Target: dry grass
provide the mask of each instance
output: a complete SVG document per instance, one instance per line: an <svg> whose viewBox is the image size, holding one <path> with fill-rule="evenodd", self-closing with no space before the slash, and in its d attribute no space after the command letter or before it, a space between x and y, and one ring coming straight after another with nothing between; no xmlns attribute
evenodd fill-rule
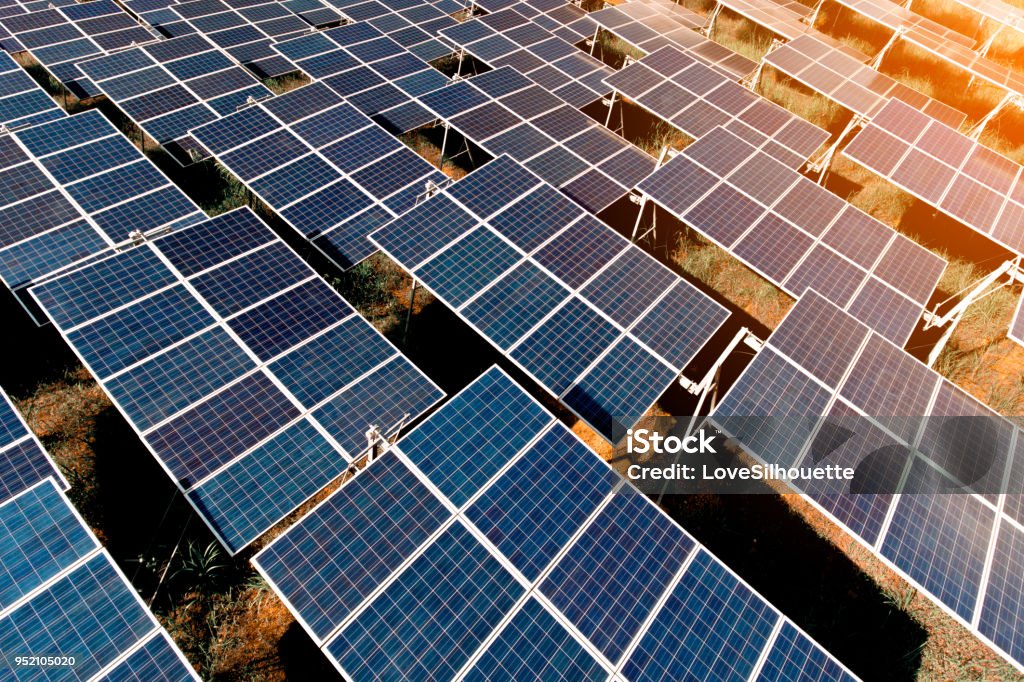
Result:
<svg viewBox="0 0 1024 682"><path fill-rule="evenodd" d="M772 43L773 35L765 29L741 17L734 15L726 10L722 10L717 19L711 37L714 41L737 53L757 62L766 54Z"/></svg>
<svg viewBox="0 0 1024 682"><path fill-rule="evenodd" d="M306 75L300 72L295 72L278 77L265 79L262 81L276 96L302 87L312 82Z"/></svg>
<svg viewBox="0 0 1024 682"><path fill-rule="evenodd" d="M696 234L682 234L672 255L672 260L682 272L719 293L737 307L743 310L769 329L773 329L777 326L793 304L793 300L766 280L742 264L723 250Z"/></svg>
<svg viewBox="0 0 1024 682"><path fill-rule="evenodd" d="M849 114L838 104L821 95L810 91L770 68L765 68L758 84L758 93L804 119L836 135L842 130L849 118Z"/></svg>

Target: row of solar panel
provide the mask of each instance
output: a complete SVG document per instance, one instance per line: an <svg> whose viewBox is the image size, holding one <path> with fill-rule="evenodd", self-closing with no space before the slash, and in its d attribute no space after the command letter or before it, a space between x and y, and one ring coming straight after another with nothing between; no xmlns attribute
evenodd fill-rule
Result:
<svg viewBox="0 0 1024 682"><path fill-rule="evenodd" d="M726 310L550 187L521 165L503 155L372 235L371 240L501 351L609 441L617 442L668 388L681 371L728 317Z"/></svg>
<svg viewBox="0 0 1024 682"><path fill-rule="evenodd" d="M649 0L645 2L634 1L592 12L587 16L603 30L615 36L644 53L651 53L666 46L672 46L684 51L700 60L718 72L733 78L741 78L751 73L757 67L754 62L701 35L696 31L703 23L703 16L689 13L680 14L681 7L671 2L654 2Z"/></svg>
<svg viewBox="0 0 1024 682"><path fill-rule="evenodd" d="M602 97L609 90L601 81L614 71L601 61L579 50L573 44L594 34L594 25L585 18L581 18L582 25L575 27L578 23L558 29L565 39L534 22L515 8L527 7L523 2L484 16L472 19L440 32L441 37L463 52L494 68L509 66L542 86L560 99L576 107L582 107Z"/></svg>
<svg viewBox="0 0 1024 682"><path fill-rule="evenodd" d="M239 209L157 238L31 288L36 301L219 539L234 554L344 472L368 447L366 432L374 423L384 432L432 407L443 394L248 209Z"/></svg>
<svg viewBox="0 0 1024 682"><path fill-rule="evenodd" d="M67 114L54 101L11 57L4 53L0 53L0 124L9 129L33 125L65 117Z"/></svg>
<svg viewBox="0 0 1024 682"><path fill-rule="evenodd" d="M897 100L892 100L850 141L843 151L845 155L971 228L998 242L1018 255L1024 254L1024 177L1021 165Z"/></svg>
<svg viewBox="0 0 1024 682"><path fill-rule="evenodd" d="M205 217L201 210L97 111L93 110L0 136L0 277L8 287L15 291L27 309L36 314L23 290L31 284L129 240L133 233L150 233L196 223Z"/></svg>
<svg viewBox="0 0 1024 682"><path fill-rule="evenodd" d="M800 168L829 136L827 132L751 91L672 46L666 46L644 57L604 80L607 85L692 138L698 138L720 126L741 137L752 145L767 152L776 160L792 168Z"/></svg>
<svg viewBox="0 0 1024 682"><path fill-rule="evenodd" d="M324 83L317 82L258 104L192 131L196 139L223 164L295 229L341 267L349 267L370 255L374 250L365 235L411 208L429 185L443 183L445 176L370 120Z"/></svg>
<svg viewBox="0 0 1024 682"><path fill-rule="evenodd" d="M48 477L0 504L0 630L0 651L4 652L9 677L88 680L160 679L175 682L196 681L200 679L70 504L52 479ZM57 667L18 663L17 657L52 656L65 661Z"/></svg>
<svg viewBox="0 0 1024 682"><path fill-rule="evenodd" d="M0 502L7 500L34 486L40 481L51 478L58 482L63 491L70 487L53 460L44 449L35 435L29 428L14 406L9 396L1 390L2 398L0 402Z"/></svg>
<svg viewBox="0 0 1024 682"><path fill-rule="evenodd" d="M655 168L654 159L508 66L504 66L421 96L417 100L457 132L493 156L508 154L593 213L599 213L619 199Z"/></svg>
<svg viewBox="0 0 1024 682"><path fill-rule="evenodd" d="M1016 587L1024 562L1024 497L1018 493L1024 477L1024 442L1018 429L961 390L818 295L809 292L803 296L713 413L712 420L760 460L788 466L859 465L863 494L839 493L811 484L804 488L818 506L962 621L1020 664L1024 659L1019 634L1024 624L1024 600ZM844 430L853 418L857 427L845 438L835 438L836 429ZM923 485L938 478L951 493L934 493L944 487Z"/></svg>
<svg viewBox="0 0 1024 682"><path fill-rule="evenodd" d="M841 52L812 35L803 35L768 53L764 58L765 63L860 116L871 118L881 110L890 99L895 98L954 128L959 127L966 119L966 114L927 96Z"/></svg>
<svg viewBox="0 0 1024 682"><path fill-rule="evenodd" d="M630 680L727 679L854 679L850 674L646 499L631 489L600 459L501 371L492 368L262 551L253 562L340 671L350 678L426 679L608 679L616 669Z"/></svg>
<svg viewBox="0 0 1024 682"><path fill-rule="evenodd" d="M744 262L795 298L800 298L808 288L816 290L894 343L904 345L913 331L946 266L946 261L898 233L720 127L699 139L637 186L638 191Z"/></svg>
<svg viewBox="0 0 1024 682"><path fill-rule="evenodd" d="M87 3L63 5L29 13L10 16L0 20L3 31L12 37L2 39L2 47L9 52L26 50L56 78L78 97L87 98L99 94L94 85L76 66L77 62L136 44L146 43L159 39L159 35L138 23L111 0L97 0Z"/></svg>

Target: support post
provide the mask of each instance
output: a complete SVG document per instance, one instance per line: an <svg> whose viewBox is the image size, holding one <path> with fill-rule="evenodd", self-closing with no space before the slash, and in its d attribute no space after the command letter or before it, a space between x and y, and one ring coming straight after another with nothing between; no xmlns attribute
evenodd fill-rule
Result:
<svg viewBox="0 0 1024 682"><path fill-rule="evenodd" d="M598 42L598 38L601 29L600 26L596 26L594 34L591 40L591 44L590 55L593 56Z"/></svg>
<svg viewBox="0 0 1024 682"><path fill-rule="evenodd" d="M986 57L988 52L997 38L1001 33L1005 24L999 23L995 31L993 31L992 35L988 37L977 51L980 56ZM984 19L983 17L981 24L984 25Z"/></svg>
<svg viewBox="0 0 1024 682"><path fill-rule="evenodd" d="M442 125L444 126L444 130L441 147L440 154L439 166L439 170L443 169L444 164L446 156L446 148L448 136L449 131L450 127L446 122L442 121Z"/></svg>
<svg viewBox="0 0 1024 682"><path fill-rule="evenodd" d="M614 132L619 132L618 130L612 129L610 123L614 109L616 99L617 95L617 90L613 90L610 97L607 101L608 112L606 118L605 127Z"/></svg>
<svg viewBox="0 0 1024 682"><path fill-rule="evenodd" d="M969 138L977 140L983 132L986 126L1006 108L1010 106L1014 106L1020 109L1024 109L1024 96L1013 92L1007 92L998 104L966 133Z"/></svg>
<svg viewBox="0 0 1024 682"><path fill-rule="evenodd" d="M808 24L808 26L813 28L815 26L821 10L825 0L818 0L816 4L812 13L802 19Z"/></svg>
<svg viewBox="0 0 1024 682"><path fill-rule="evenodd" d="M852 131L864 125L868 120L864 117L859 115L855 115L826 151L822 158L817 162L809 166L808 170L819 172L817 183L823 187L832 161L839 147Z"/></svg>
<svg viewBox="0 0 1024 682"><path fill-rule="evenodd" d="M414 277L412 283L410 293L409 304L406 319L403 331L403 345L407 344L407 338L410 326L415 302L415 298L418 284L418 280Z"/></svg>
<svg viewBox="0 0 1024 682"><path fill-rule="evenodd" d="M896 43L906 32L906 28L902 26L893 33L893 34L889 40L871 61L868 65L873 69L878 70L884 58Z"/></svg>
<svg viewBox="0 0 1024 682"><path fill-rule="evenodd" d="M721 3L717 3L714 9L703 26L699 31L700 34L706 37L710 37L713 31L717 19L722 9Z"/></svg>

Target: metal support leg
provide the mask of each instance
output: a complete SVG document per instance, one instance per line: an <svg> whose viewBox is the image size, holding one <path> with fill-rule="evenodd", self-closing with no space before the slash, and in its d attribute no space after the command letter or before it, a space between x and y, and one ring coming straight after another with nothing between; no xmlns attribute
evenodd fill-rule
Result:
<svg viewBox="0 0 1024 682"><path fill-rule="evenodd" d="M810 27L814 27L816 23L825 0L819 0L816 4L812 13L803 19L808 25Z"/></svg>
<svg viewBox="0 0 1024 682"><path fill-rule="evenodd" d="M886 44L872 60L869 64L872 69L878 70L884 58L896 43L904 34L907 30L903 27L901 27L895 31L890 39Z"/></svg>
<svg viewBox="0 0 1024 682"><path fill-rule="evenodd" d="M413 278L410 292L409 305L403 332L403 346L405 346L407 342L407 338L411 322L411 319L414 307L416 294L417 290L418 280Z"/></svg>
<svg viewBox="0 0 1024 682"><path fill-rule="evenodd" d="M722 4L716 4L715 8L709 16L704 26L700 29L699 33L706 37L710 37L714 29L714 26L719 15L722 9Z"/></svg>
<svg viewBox="0 0 1024 682"><path fill-rule="evenodd" d="M605 123L605 127L611 130L610 123L615 104L617 94L617 90L613 90L608 104L608 112Z"/></svg>
<svg viewBox="0 0 1024 682"><path fill-rule="evenodd" d="M637 236L647 203L647 197L642 195L641 194L637 217L635 221L631 237L631 242L635 243L637 239Z"/></svg>
<svg viewBox="0 0 1024 682"><path fill-rule="evenodd" d="M445 121L441 124L444 125L444 131L443 135L441 148L440 153L439 170L443 169L444 164L446 156L446 149L448 137L450 127Z"/></svg>
<svg viewBox="0 0 1024 682"><path fill-rule="evenodd" d="M592 42L590 51L590 55L593 56L598 42L598 38L601 29L600 26L596 26L594 34L592 38Z"/></svg>
<svg viewBox="0 0 1024 682"><path fill-rule="evenodd" d="M1024 96L1018 94L1013 92L1008 92L997 105L965 134L972 139L977 140L983 132L987 125L1005 109L1011 105L1024 110Z"/></svg>

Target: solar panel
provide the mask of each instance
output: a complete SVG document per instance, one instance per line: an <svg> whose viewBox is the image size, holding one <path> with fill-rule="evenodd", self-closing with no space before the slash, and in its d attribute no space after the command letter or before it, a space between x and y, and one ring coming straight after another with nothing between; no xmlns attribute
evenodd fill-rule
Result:
<svg viewBox="0 0 1024 682"><path fill-rule="evenodd" d="M886 0L837 0L842 5L863 16L882 24L895 31L900 30L899 38L927 51L929 55L940 59L998 87L1018 93L1024 93L1024 76L1010 67L988 59L973 49L974 40L929 20Z"/></svg>
<svg viewBox="0 0 1024 682"><path fill-rule="evenodd" d="M42 480L0 505L0 602L4 608L0 623L0 648L10 657L12 669L30 669L15 664L15 657L42 655L31 652L56 651L74 660L71 666L59 668L76 679L134 679L199 680L198 676L152 615L109 555L101 546L52 479Z"/></svg>
<svg viewBox="0 0 1024 682"><path fill-rule="evenodd" d="M1009 338L1024 346L1024 311L1024 296L1022 296L1022 302L1019 302L1015 313L1011 321L1009 329Z"/></svg>
<svg viewBox="0 0 1024 682"><path fill-rule="evenodd" d="M541 95L543 89L509 66L504 66L421 95L416 100L438 118L493 156L505 154L523 163L543 179L596 215L619 199L642 178L654 170L655 160L568 104L558 103Z"/></svg>
<svg viewBox="0 0 1024 682"><path fill-rule="evenodd" d="M0 124L9 130L63 118L67 115L39 85L7 54L0 53Z"/></svg>
<svg viewBox="0 0 1024 682"><path fill-rule="evenodd" d="M996 241L1018 254L1024 253L1024 233L1021 229L1021 218L1024 214L1024 183L1020 165L899 101L891 101L854 137L843 151L845 155L955 219Z"/></svg>
<svg viewBox="0 0 1024 682"><path fill-rule="evenodd" d="M397 135L432 122L433 117L413 100L416 95L441 87L449 82L447 78L414 53L411 48L402 45L371 25L352 24L316 34L278 43L274 47L282 54L294 60L297 66L312 77L323 80L365 114ZM352 26L360 26L358 33L352 30Z"/></svg>
<svg viewBox="0 0 1024 682"><path fill-rule="evenodd" d="M272 92L236 63L223 50L199 35L189 35L164 41L149 47L138 47L79 63L78 67L94 82L96 86L147 134L165 149L179 163L186 166L209 155L188 133L190 129L232 113L252 100L273 96Z"/></svg>
<svg viewBox="0 0 1024 682"><path fill-rule="evenodd" d="M0 137L0 206L4 219L0 221L0 276L34 318L36 312L25 292L31 284L131 239L131 231L154 233L193 223L205 217L198 207L97 111L88 112L23 129Z"/></svg>
<svg viewBox="0 0 1024 682"><path fill-rule="evenodd" d="M745 139L752 137L758 141L755 146L767 150L790 167L800 167L828 138L828 133L767 100L752 95L742 86L701 63L684 52L669 45L646 56L604 80L612 88L693 138L698 138L719 126L730 126L732 130L746 129Z"/></svg>
<svg viewBox="0 0 1024 682"><path fill-rule="evenodd" d="M219 161L296 230L342 268L350 267L375 252L365 237L376 228L408 210L431 183L441 184L445 177L415 153L389 135L324 83L317 82L259 103L194 130L192 134Z"/></svg>
<svg viewBox="0 0 1024 682"><path fill-rule="evenodd" d="M443 394L247 209L239 209L153 240L37 286L32 291L37 301L225 547L235 554L347 469L368 448L365 432L374 423L387 432L432 406ZM346 365L323 370L322 357L346 357Z"/></svg>
<svg viewBox="0 0 1024 682"><path fill-rule="evenodd" d="M898 345L905 345L945 268L947 262L864 213L724 129L716 129L689 146L639 185L637 190L720 246L796 299L808 289L814 289Z"/></svg>
<svg viewBox="0 0 1024 682"><path fill-rule="evenodd" d="M602 79L612 73L611 68L591 56L576 49L571 42L562 39L510 7L485 16L472 19L440 32L443 38L466 53L495 68L508 65L532 79L535 73L542 70L546 74L545 87L564 101L576 107L583 107L608 93Z"/></svg>
<svg viewBox="0 0 1024 682"><path fill-rule="evenodd" d="M977 12L1003 26L1013 28L1019 31L1024 27L1024 13L1021 9L1001 0L955 0L961 5Z"/></svg>
<svg viewBox="0 0 1024 682"><path fill-rule="evenodd" d="M0 24L10 35L75 96L84 99L100 95L93 82L77 68L77 62L92 56L100 56L134 44L147 43L158 39L157 35L138 23L111 0L98 0L86 7L76 4L54 7L0 19Z"/></svg>
<svg viewBox="0 0 1024 682"><path fill-rule="evenodd" d="M0 404L0 500L6 500L35 485L38 481L51 477L58 481L63 490L67 490L69 486L54 461L42 447L34 433L32 433L6 393L1 391L4 400Z"/></svg>
<svg viewBox="0 0 1024 682"><path fill-rule="evenodd" d="M712 414L711 420L758 460L788 466L840 465L857 468L853 484L863 487L859 493L842 484L792 484L835 522L841 525L971 630L986 639L1011 660L1021 663L1021 649L1015 644L1022 606L1020 590L1007 589L1006 578L1020 566L1014 526L1008 519L1015 511L1000 501L1017 499L1014 490L999 495L1015 449L1020 454L1021 435L1016 427L816 293L808 292L801 298ZM985 461L986 471L967 470L950 449L971 447L970 467ZM765 664L780 671L787 663L781 654ZM778 398L774 405L764 403L767 395Z"/></svg>
<svg viewBox="0 0 1024 682"><path fill-rule="evenodd" d="M610 441L617 441L649 408L728 317L727 311L558 193L509 157L499 157L370 236L372 241L555 396ZM437 224L451 225L451 230L437 234ZM567 335L577 333L584 335L574 343Z"/></svg>
<svg viewBox="0 0 1024 682"><path fill-rule="evenodd" d="M570 676L574 679L606 679L613 670L629 670L630 679L674 679L675 660L723 672L735 650L751 663L773 655L777 670L793 666L820 671L820 679L853 679L850 674L694 541L648 499L623 486L617 474L501 371L491 368L252 559L256 567L339 671L351 677L506 679ZM684 648L660 635L664 623L685 614L697 614ZM471 482L457 476L470 463Z"/></svg>
<svg viewBox="0 0 1024 682"><path fill-rule="evenodd" d="M639 2L633 1L591 12L587 16L602 29L644 53L648 54L669 45L684 51L727 77L739 79L754 71L756 63L698 34L695 30L704 23L704 18L674 3L655 1Z"/></svg>
<svg viewBox="0 0 1024 682"><path fill-rule="evenodd" d="M274 78L296 71L295 65L272 49L272 41L302 34L310 30L310 24L278 2L255 2L236 8L221 0L192 0L180 3L169 0L157 0L153 2L127 1L125 6L164 37L175 38L198 33L223 50L259 78Z"/></svg>
<svg viewBox="0 0 1024 682"><path fill-rule="evenodd" d="M954 128L958 128L967 118L964 113L918 92L879 72L812 35L805 35L796 38L765 55L764 63L859 115L870 119L883 108L889 100L895 98Z"/></svg>

